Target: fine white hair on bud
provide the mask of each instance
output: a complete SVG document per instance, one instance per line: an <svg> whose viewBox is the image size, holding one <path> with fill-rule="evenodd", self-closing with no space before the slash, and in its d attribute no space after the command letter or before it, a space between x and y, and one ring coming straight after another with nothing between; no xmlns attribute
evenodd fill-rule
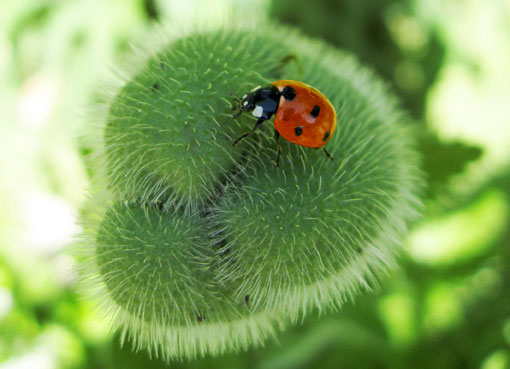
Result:
<svg viewBox="0 0 510 369"><path fill-rule="evenodd" d="M141 56L135 69L128 71L104 106L94 163L95 185L83 214L85 255L79 272L124 339L167 360L217 354L263 344L289 321L294 322L311 310L336 309L359 292L374 287L378 275L392 266L409 221L415 217L420 204L417 195L421 183L411 131L405 126L408 119L382 82L353 58L318 41L311 40L289 28L263 22L248 27L231 22L222 28L203 29L157 43L156 49ZM252 128L255 120L249 113L232 120L233 97L280 79L300 80L318 89L329 98L337 112L338 126L326 147L335 159L330 161L323 152L280 141L283 149L279 167L274 166L275 146L271 121L234 147L233 140ZM300 63L282 63L290 55Z"/></svg>
<svg viewBox="0 0 510 369"><path fill-rule="evenodd" d="M129 337L137 348L145 347L166 359L218 353L228 347L232 350L244 349L251 345L262 344L267 337L275 334L274 328L276 319L269 314L257 314L251 307L247 298L234 299L231 292L236 289L226 283L215 281L215 266L208 263L208 256L215 254L208 238L203 217L181 213L166 213L155 207L141 204L110 200L107 205L98 205L94 208L97 225L90 224L84 242L94 242L95 249L86 248L88 255L82 266L82 273L99 296L102 309L113 317L114 327L120 329L124 339Z"/></svg>

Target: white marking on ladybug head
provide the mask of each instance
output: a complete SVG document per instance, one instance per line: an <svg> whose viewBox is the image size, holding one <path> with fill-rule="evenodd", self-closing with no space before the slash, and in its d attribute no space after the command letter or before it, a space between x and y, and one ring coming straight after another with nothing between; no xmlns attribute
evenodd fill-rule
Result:
<svg viewBox="0 0 510 369"><path fill-rule="evenodd" d="M258 86L251 90L251 92L253 92L261 88L260 84L259 86Z"/></svg>
<svg viewBox="0 0 510 369"><path fill-rule="evenodd" d="M262 117L263 111L263 107L261 106L256 106L252 112L252 115L258 118Z"/></svg>
<svg viewBox="0 0 510 369"><path fill-rule="evenodd" d="M243 100L247 98L248 95L246 93L242 98Z"/></svg>
<svg viewBox="0 0 510 369"><path fill-rule="evenodd" d="M244 101L243 106L244 106L248 105L248 101Z"/></svg>

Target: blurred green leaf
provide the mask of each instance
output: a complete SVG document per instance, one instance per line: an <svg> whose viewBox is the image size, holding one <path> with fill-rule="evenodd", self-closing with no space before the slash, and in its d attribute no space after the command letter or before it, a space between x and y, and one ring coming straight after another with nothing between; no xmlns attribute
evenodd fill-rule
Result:
<svg viewBox="0 0 510 369"><path fill-rule="evenodd" d="M448 181L454 176L463 172L468 164L481 157L482 150L475 146L471 146L461 142L443 142L437 136L430 133L425 133L420 136L419 142L423 160L423 167L428 176L428 186L427 193L428 197L433 197L443 192L447 189Z"/></svg>

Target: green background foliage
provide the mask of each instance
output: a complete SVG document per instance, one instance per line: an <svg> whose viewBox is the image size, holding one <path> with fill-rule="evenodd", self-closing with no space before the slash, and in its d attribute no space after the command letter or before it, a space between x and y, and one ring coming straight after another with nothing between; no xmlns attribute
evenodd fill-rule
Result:
<svg viewBox="0 0 510 369"><path fill-rule="evenodd" d="M495 369L510 367L510 249L509 96L509 5L503 1L339 1L296 2L278 1L192 1L188 2L172 1L2 1L0 13L0 366L28 367L32 364L53 368L111 368L168 367L161 360L150 360L145 352L133 353L129 344L120 349L117 335L107 332L108 322L98 317L91 303L81 299L72 270L76 260L67 252L78 229L73 220L83 204L90 172L81 159L91 148L76 138L89 124L81 114L89 104L106 68L128 51L128 40L154 21L184 22L198 9L214 17L231 8L264 14L354 53L362 63L375 69L393 87L415 120L428 179L425 215L408 237L400 268L384 278L378 291L358 298L333 315L309 316L302 324L289 329L262 347L241 353L170 364L174 368L300 368L313 367L334 368L472 368Z"/></svg>

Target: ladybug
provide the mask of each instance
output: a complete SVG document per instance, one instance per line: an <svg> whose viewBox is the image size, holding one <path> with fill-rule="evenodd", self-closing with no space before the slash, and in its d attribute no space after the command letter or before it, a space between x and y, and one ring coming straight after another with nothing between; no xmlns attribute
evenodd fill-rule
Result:
<svg viewBox="0 0 510 369"><path fill-rule="evenodd" d="M337 120L335 109L327 98L318 90L304 83L291 80L278 80L265 87L258 87L246 94L240 99L235 99L237 106L233 108L239 110L233 117L234 119L244 112L249 112L258 119L251 131L245 133L234 141L233 146L237 145L240 141L248 136L260 127L262 123L274 116L275 139L277 147L276 166L278 166L281 150L279 142L280 136L293 143L310 148L322 148L329 159L334 159L324 146L331 138L336 128Z"/></svg>

